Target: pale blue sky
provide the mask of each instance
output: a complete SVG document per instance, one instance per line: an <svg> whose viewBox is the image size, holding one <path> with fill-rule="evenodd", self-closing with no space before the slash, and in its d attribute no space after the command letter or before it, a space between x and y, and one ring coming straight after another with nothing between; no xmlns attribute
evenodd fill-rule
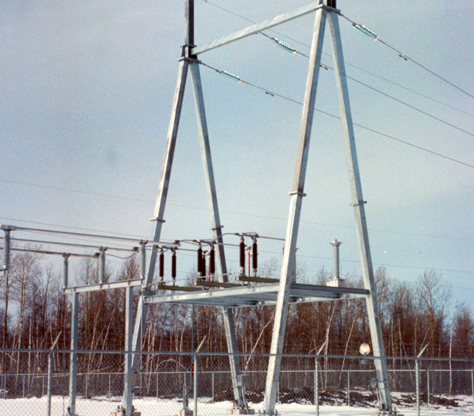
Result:
<svg viewBox="0 0 474 416"><path fill-rule="evenodd" d="M163 157L179 56L184 37L184 1L69 1L45 0L0 3L0 116L0 223L59 229L67 227L148 237L153 233L152 214ZM441 158L357 127L356 136L374 265L386 265L391 278L412 283L425 269L439 269L458 301L467 301L474 293L474 213L474 169ZM301 106L225 78L201 66L221 216L226 232L255 231L264 236L284 237L301 113ZM386 48L352 29L349 21L339 19L348 75L460 128L455 129L350 81L349 88L354 122L469 164L474 164L474 100ZM354 2L339 0L337 5L345 16L374 30L382 40L474 95L473 1L447 1L369 0ZM309 278L322 266L332 268L330 240L344 241L341 250L343 272L359 273L358 256L339 120L315 113L298 254ZM187 89L163 233L166 239L210 238L209 220L190 83ZM265 37L256 35L201 56L203 63L240 75L241 79L302 102L308 61L304 57L287 53ZM248 26L245 21L216 7L217 5L257 22L305 5L309 0L258 2L247 0L196 0L196 44L201 44ZM312 14L277 28L279 37L307 55L313 24ZM316 108L337 115L338 111L333 72L321 70ZM261 241L261 262L281 256L281 243ZM182 279L193 265L188 252L179 263ZM449 105L458 111L379 79L384 78ZM237 255L231 249L228 253L229 267L237 271ZM332 59L326 54L322 63L332 66ZM330 41L326 35L325 53L330 53Z"/></svg>

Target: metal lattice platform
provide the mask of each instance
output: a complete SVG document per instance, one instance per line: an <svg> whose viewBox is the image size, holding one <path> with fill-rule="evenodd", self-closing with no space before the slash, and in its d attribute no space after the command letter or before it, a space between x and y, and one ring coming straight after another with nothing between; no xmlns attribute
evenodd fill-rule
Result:
<svg viewBox="0 0 474 416"><path fill-rule="evenodd" d="M182 304L190 305L233 307L247 307L261 305L271 305L276 304L280 285L277 283L273 284L253 285L229 288L203 289L193 290L192 292L165 294L160 294L144 297L144 303L155 303ZM315 285L292 283L290 289L290 303L316 302L321 301L358 298L364 297L369 295L369 290L364 289L341 287L332 287ZM167 286L162 284L155 287L159 290L173 290L173 286Z"/></svg>

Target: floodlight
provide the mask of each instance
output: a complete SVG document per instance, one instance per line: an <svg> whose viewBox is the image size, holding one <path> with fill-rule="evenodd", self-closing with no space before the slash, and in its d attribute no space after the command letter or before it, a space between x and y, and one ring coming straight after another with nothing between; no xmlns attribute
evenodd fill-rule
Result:
<svg viewBox="0 0 474 416"><path fill-rule="evenodd" d="M361 355L366 356L371 352L371 350L369 344L365 343L364 343L360 345L359 351Z"/></svg>

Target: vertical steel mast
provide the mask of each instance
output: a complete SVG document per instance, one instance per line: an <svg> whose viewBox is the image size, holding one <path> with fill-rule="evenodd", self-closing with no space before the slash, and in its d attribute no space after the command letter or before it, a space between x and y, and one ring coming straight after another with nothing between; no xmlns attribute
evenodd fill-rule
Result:
<svg viewBox="0 0 474 416"><path fill-rule="evenodd" d="M179 124L183 101L188 70L191 69L198 127L209 206L211 213L211 226L218 248L216 258L219 279L224 283L228 280L221 225L217 199L217 195L212 162L199 66L196 56L191 53L194 43L194 0L185 0L186 33L182 56L179 62L178 77L169 126L167 143L153 219L156 223L154 235L154 240L159 242L164 218L165 208L169 186ZM222 308L223 317L230 361L235 402L238 408L245 409L245 400L241 384L237 382L241 372L239 358L234 356L237 352L237 343L235 327L231 308ZM133 351L141 350L142 333L148 310L148 305L144 304L143 297L140 297L135 324L133 340ZM149 286L153 280L158 252L155 247L151 254L145 287ZM138 366L138 355L134 355L133 366L135 371Z"/></svg>
<svg viewBox="0 0 474 416"><path fill-rule="evenodd" d="M367 308L375 361L374 359L382 412L392 412L391 398L376 293L364 206L353 128L338 20L338 12L335 0L320 0L321 7L316 12L305 95L294 179L290 205L278 296L276 310L268 370L264 403L264 413L274 414L277 393L288 311L292 264L295 254L299 223L304 192L304 186L318 79L326 19L329 23L333 53L338 97L341 116L347 163L357 231L364 287L371 292L367 297Z"/></svg>

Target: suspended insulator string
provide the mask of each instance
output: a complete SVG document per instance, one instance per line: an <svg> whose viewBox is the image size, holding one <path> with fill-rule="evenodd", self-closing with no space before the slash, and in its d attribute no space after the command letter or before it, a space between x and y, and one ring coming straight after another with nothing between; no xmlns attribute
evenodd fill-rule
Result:
<svg viewBox="0 0 474 416"><path fill-rule="evenodd" d="M402 143L419 150L424 151L431 154L439 157L462 165L474 169L474 165L469 164L464 162L439 153L403 140L387 134L359 124L353 122L353 125L366 130L377 134L389 139ZM251 83L242 79L241 82L242 83L265 92L265 93L274 97L278 97L290 102L292 102L299 105L303 105L303 103L288 97L269 90L259 86ZM315 109L315 111L340 120L340 117L322 110ZM217 72L217 70L211 66L204 63L200 61L200 64Z"/></svg>
<svg viewBox="0 0 474 416"><path fill-rule="evenodd" d="M376 36L371 36L377 41L397 53L399 57L400 57L406 61L410 61L424 70L446 83L468 96L474 99L474 95L471 94L448 80L425 66L413 59L409 57L405 54L381 39L376 35L370 29L366 28L362 25L358 24L349 18L342 14L339 15L344 18L352 24L356 28L362 28L370 31L366 33L371 33Z"/></svg>
<svg viewBox="0 0 474 416"><path fill-rule="evenodd" d="M310 57L297 50L287 43L275 37L272 37L262 32L258 32L260 34L276 43L279 46L288 51L293 53L294 54L298 54L305 57L309 58Z"/></svg>

